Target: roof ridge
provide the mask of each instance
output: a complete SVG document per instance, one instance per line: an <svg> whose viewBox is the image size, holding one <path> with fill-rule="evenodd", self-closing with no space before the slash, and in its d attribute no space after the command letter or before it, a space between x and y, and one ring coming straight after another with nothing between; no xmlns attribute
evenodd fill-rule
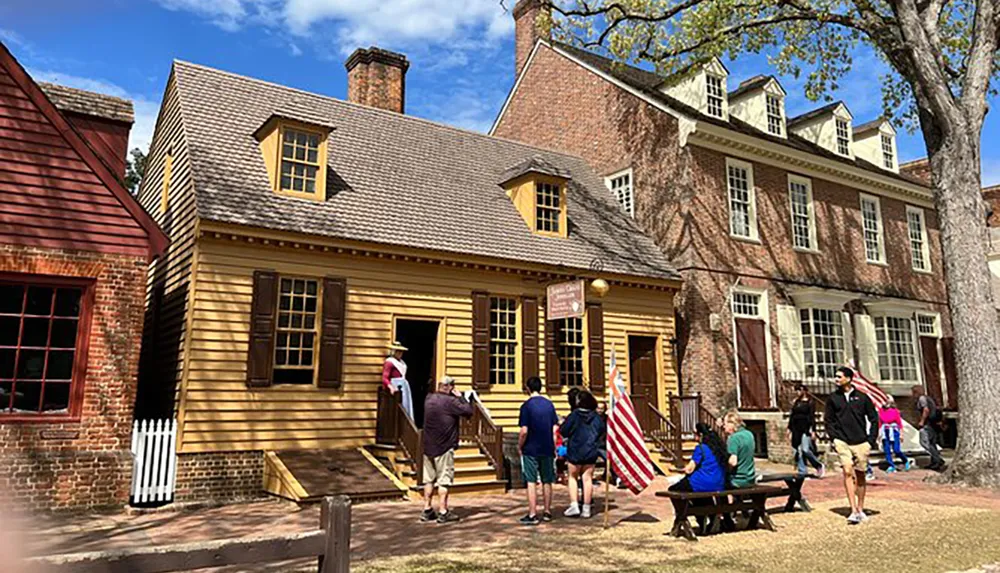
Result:
<svg viewBox="0 0 1000 573"><path fill-rule="evenodd" d="M527 144L523 142L476 131L403 113L399 113L361 104L347 100L302 89L270 81L183 60L174 59L172 63L196 68L206 71L222 74L239 79L267 85L291 91L310 96L321 98L390 117L423 123L432 126L486 139L500 141L516 145L520 147L579 160L584 160L580 156L558 150Z"/></svg>
<svg viewBox="0 0 1000 573"><path fill-rule="evenodd" d="M99 96L103 98L112 99L132 106L134 101L121 97L91 90L84 89L66 85L55 82L38 81L37 84L41 86L52 86L58 89L64 89Z"/></svg>

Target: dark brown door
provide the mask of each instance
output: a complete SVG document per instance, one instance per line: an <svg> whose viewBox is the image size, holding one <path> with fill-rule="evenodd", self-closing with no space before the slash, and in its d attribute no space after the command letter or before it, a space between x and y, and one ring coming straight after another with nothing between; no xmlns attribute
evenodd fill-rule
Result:
<svg viewBox="0 0 1000 573"><path fill-rule="evenodd" d="M736 318L737 364L740 389L740 405L741 409L761 410L770 408L770 394L767 371L767 350L765 342L765 324L763 320Z"/></svg>
<svg viewBox="0 0 1000 573"><path fill-rule="evenodd" d="M948 396L946 408L950 410L958 410L958 401L959 389L957 381L957 376L954 347L954 339L949 337L941 338L942 356L944 366Z"/></svg>
<svg viewBox="0 0 1000 573"><path fill-rule="evenodd" d="M944 407L941 379L941 374L938 350L938 339L934 337L929 337L921 336L920 341L922 360L922 367L925 385L928 394L935 402L940 407Z"/></svg>
<svg viewBox="0 0 1000 573"><path fill-rule="evenodd" d="M436 344L439 325L438 321L397 319L396 324L396 340L408 349L402 358L407 366L407 379L411 388L414 413L414 421L418 428L422 428L424 408L424 402L428 394L434 392L436 383L434 379L436 371Z"/></svg>
<svg viewBox="0 0 1000 573"><path fill-rule="evenodd" d="M656 338L645 336L629 336L629 369L631 384L630 393L639 423L643 430L648 432L656 427L653 413L649 406L659 407L657 395L658 379L656 356Z"/></svg>

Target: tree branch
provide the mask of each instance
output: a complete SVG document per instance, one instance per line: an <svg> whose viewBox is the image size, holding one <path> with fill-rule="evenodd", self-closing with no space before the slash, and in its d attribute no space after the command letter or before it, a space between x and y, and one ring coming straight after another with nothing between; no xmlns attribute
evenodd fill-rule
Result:
<svg viewBox="0 0 1000 573"><path fill-rule="evenodd" d="M977 7L965 76L962 86L962 106L969 119L977 129L981 127L987 110L986 95L993 74L998 42L998 27L997 20L998 14L997 1L981 0Z"/></svg>

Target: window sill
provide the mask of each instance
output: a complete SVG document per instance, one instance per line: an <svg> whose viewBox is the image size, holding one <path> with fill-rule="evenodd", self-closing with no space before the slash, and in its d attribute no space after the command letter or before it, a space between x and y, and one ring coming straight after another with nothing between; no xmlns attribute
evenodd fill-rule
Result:
<svg viewBox="0 0 1000 573"><path fill-rule="evenodd" d="M872 265L888 268L889 266L887 262L866 260L867 264Z"/></svg>
<svg viewBox="0 0 1000 573"><path fill-rule="evenodd" d="M912 268L915 273L927 275L932 275L934 274L932 270L928 269L920 269Z"/></svg>
<svg viewBox="0 0 1000 573"><path fill-rule="evenodd" d="M762 241L757 237L748 237L736 235L731 233L730 236L733 239L742 242L759 245L762 245Z"/></svg>
<svg viewBox="0 0 1000 573"><path fill-rule="evenodd" d="M78 423L82 421L80 415L42 415L6 414L0 416L0 425L9 423L16 424L55 424Z"/></svg>
<svg viewBox="0 0 1000 573"><path fill-rule="evenodd" d="M821 255L823 253L817 249L797 247L793 247L793 251L805 254L817 255Z"/></svg>

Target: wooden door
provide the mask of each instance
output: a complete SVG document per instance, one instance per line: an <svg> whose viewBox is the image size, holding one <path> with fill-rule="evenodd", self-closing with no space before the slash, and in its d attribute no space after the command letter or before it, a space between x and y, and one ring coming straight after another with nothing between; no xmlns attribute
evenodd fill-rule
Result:
<svg viewBox="0 0 1000 573"><path fill-rule="evenodd" d="M938 338L922 336L919 338L920 342L922 361L922 368L925 385L928 394L941 409L945 406L943 398L940 363L938 349Z"/></svg>
<svg viewBox="0 0 1000 573"><path fill-rule="evenodd" d="M656 338L645 336L629 336L628 340L629 348L629 371L631 384L630 393L639 423L645 432L651 432L656 426L655 416L648 405L659 408L658 397L658 377L656 355Z"/></svg>
<svg viewBox="0 0 1000 573"><path fill-rule="evenodd" d="M944 407L950 410L958 410L958 403L959 387L957 381L957 374L954 347L954 339L950 337L941 338L942 355L941 357L944 365L946 386L947 387L948 397L947 403Z"/></svg>
<svg viewBox="0 0 1000 573"><path fill-rule="evenodd" d="M765 321L754 319L736 318L737 361L740 395L740 409L759 410L767 409L771 406L767 364L767 350L765 342Z"/></svg>

